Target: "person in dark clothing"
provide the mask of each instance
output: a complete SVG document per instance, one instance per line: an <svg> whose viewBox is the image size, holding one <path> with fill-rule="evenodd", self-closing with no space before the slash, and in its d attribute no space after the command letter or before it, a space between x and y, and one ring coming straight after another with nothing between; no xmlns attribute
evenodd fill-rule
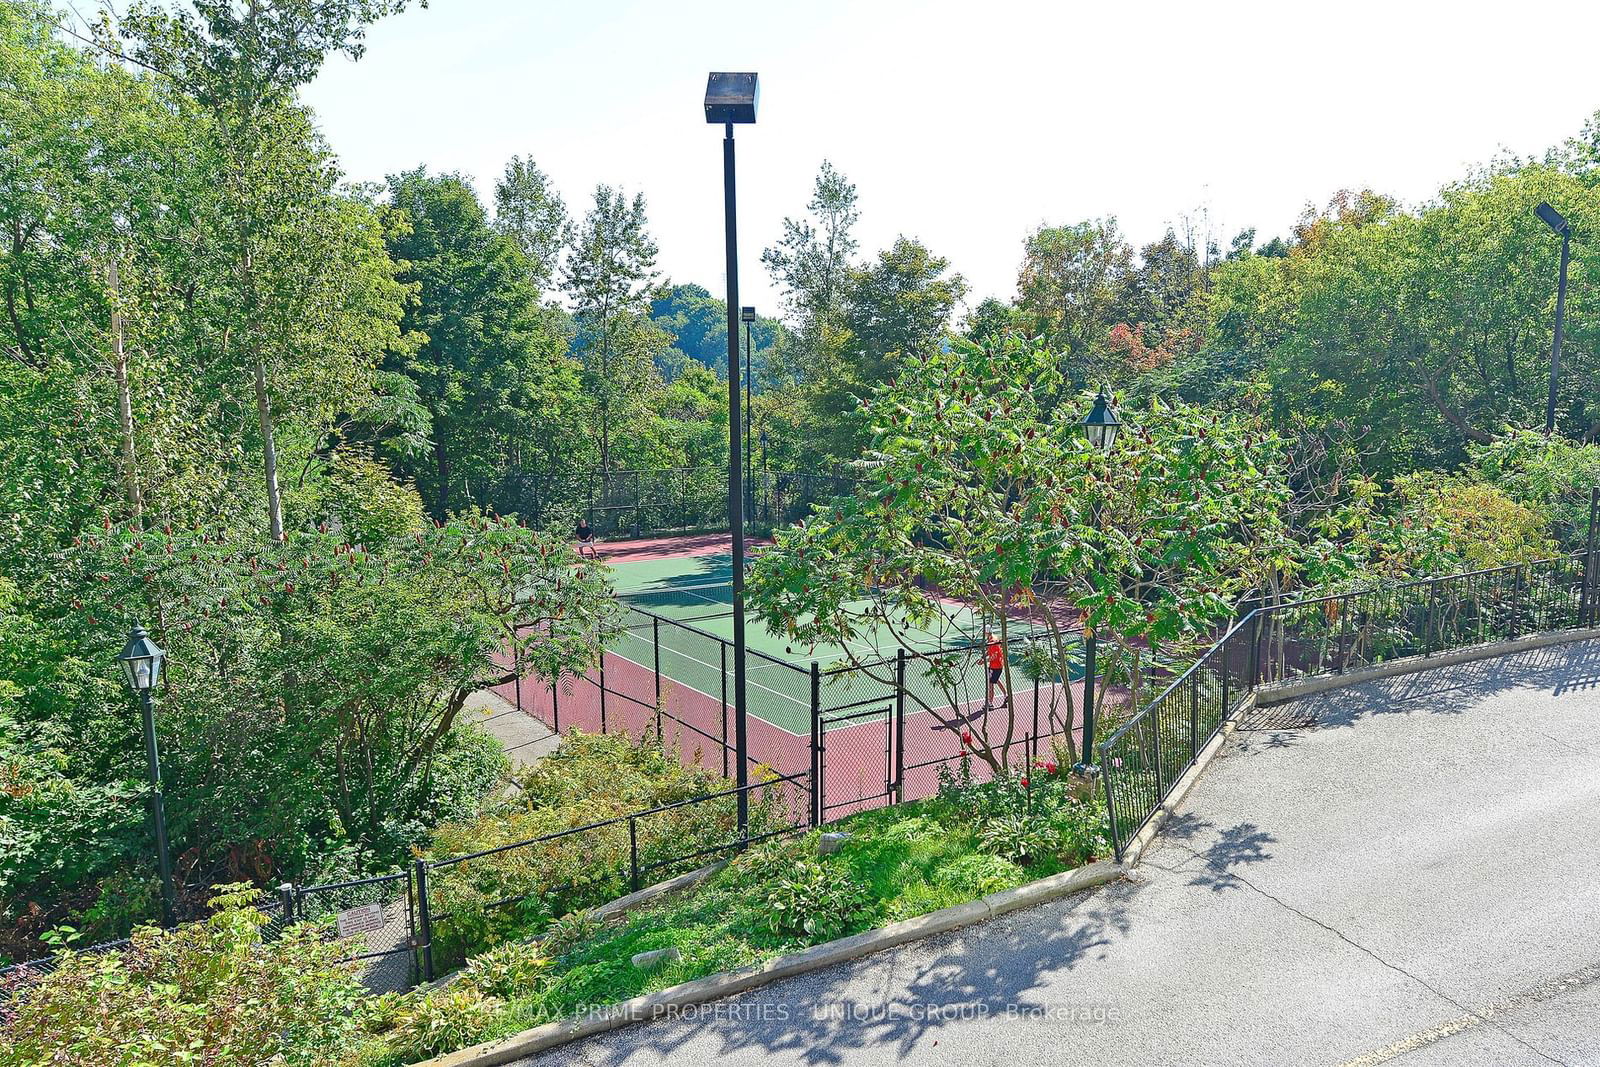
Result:
<svg viewBox="0 0 1600 1067"><path fill-rule="evenodd" d="M575 533L580 557L584 555L586 547L590 558L599 558L595 540L595 534L586 517L580 517L576 525Z"/></svg>

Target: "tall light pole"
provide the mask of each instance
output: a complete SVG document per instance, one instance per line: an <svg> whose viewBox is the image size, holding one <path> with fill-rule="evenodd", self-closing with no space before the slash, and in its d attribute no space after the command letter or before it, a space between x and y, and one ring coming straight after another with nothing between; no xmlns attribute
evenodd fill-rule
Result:
<svg viewBox="0 0 1600 1067"><path fill-rule="evenodd" d="M1096 713L1095 666L1097 639L1092 625L1085 621L1085 648L1084 729L1079 766L1075 769L1082 773L1090 773L1093 766L1093 752ZM1110 394L1103 385L1094 400L1090 413L1082 420L1088 443L1109 457L1122 425L1115 412ZM1100 508L1096 503L1094 510L1094 524L1098 534L1102 519Z"/></svg>
<svg viewBox="0 0 1600 1067"><path fill-rule="evenodd" d="M1571 224L1548 203L1541 202L1535 210L1536 215L1561 237L1561 249L1553 342L1551 354L1546 427L1547 437L1554 433L1557 399L1557 386L1564 327L1564 308L1567 286L1571 231Z"/></svg>
<svg viewBox="0 0 1600 1067"><path fill-rule="evenodd" d="M754 124L759 92L756 72L714 72L709 74L704 103L707 124L724 124L723 157L729 405L728 513L732 542L731 579L735 683L734 687L737 806L737 818L741 839L748 836L748 736L743 592L744 586L744 532L742 506L740 393L737 382L739 293L737 259L734 124Z"/></svg>
<svg viewBox="0 0 1600 1067"><path fill-rule="evenodd" d="M150 639L142 626L135 624L118 659L130 688L141 700L151 795L151 803L159 871L162 883L163 925L171 927L175 919L175 897L162 794L158 751L153 714L152 691L159 682L164 665L165 653Z"/></svg>
<svg viewBox="0 0 1600 1067"><path fill-rule="evenodd" d="M753 408L751 399L752 387L751 361L752 345L752 327L756 317L755 307L743 306L739 315L745 327L744 377L745 381L745 424L743 430L745 449L745 482L747 493L747 520L754 523L755 481L753 475L752 452L752 436Z"/></svg>

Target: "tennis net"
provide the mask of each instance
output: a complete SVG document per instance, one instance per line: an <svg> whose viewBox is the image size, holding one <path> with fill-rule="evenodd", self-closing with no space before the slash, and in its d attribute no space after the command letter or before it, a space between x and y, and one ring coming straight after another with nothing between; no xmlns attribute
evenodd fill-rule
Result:
<svg viewBox="0 0 1600 1067"><path fill-rule="evenodd" d="M694 585L660 586L620 594L621 599L632 606L683 622L722 617L732 614L732 587L730 581Z"/></svg>

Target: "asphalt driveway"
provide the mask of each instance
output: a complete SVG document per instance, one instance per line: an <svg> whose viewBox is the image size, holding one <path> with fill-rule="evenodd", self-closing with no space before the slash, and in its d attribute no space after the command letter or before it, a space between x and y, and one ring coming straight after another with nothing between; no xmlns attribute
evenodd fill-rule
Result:
<svg viewBox="0 0 1600 1067"><path fill-rule="evenodd" d="M1198 783L1168 831L1127 881L897 950L552 1051L526 1063L541 1065L713 1065L1072 1064L1451 1065L1600 1064L1600 643L1590 641L1334 691L1293 705L1317 715L1315 729L1241 731Z"/></svg>

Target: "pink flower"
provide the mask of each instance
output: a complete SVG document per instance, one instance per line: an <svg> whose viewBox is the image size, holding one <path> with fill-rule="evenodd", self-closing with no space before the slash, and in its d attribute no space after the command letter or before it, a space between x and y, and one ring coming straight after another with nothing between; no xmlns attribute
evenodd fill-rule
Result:
<svg viewBox="0 0 1600 1067"><path fill-rule="evenodd" d="M1054 775L1057 771L1058 768L1056 763L1047 761L1044 765L1044 768L1047 774Z"/></svg>

